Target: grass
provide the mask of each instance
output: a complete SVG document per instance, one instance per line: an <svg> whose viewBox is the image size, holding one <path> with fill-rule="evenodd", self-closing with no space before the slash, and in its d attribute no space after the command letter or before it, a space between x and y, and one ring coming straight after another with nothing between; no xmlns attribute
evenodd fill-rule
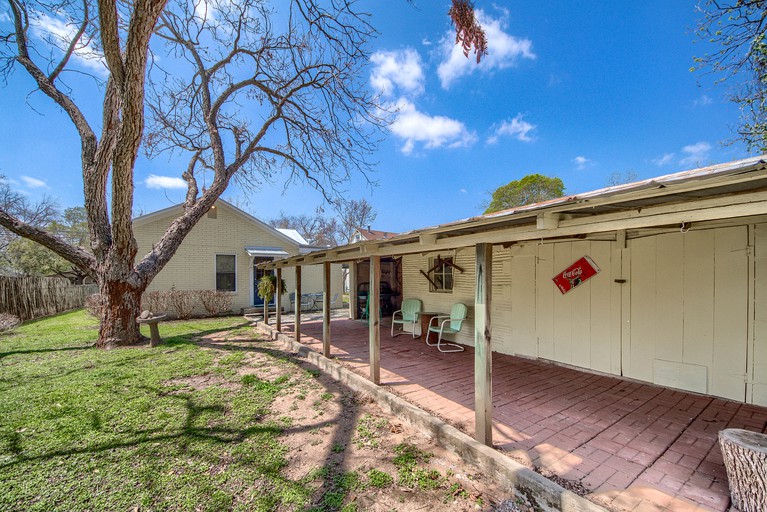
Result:
<svg viewBox="0 0 767 512"><path fill-rule="evenodd" d="M427 465L432 455L411 444L384 445L389 420L366 412L358 418L347 438L327 444L328 464L295 481L287 477L287 448L280 443L280 434L308 429L311 448L328 440L324 430L271 408L276 397L291 398L320 417L333 401L346 402L345 394L324 389L317 369L306 369L277 350L258 348L263 357L252 357L236 337L251 335L236 317L163 323L160 328L165 343L157 348L133 347L107 351L92 347L97 334L97 323L83 312L74 312L26 323L9 335L0 335L0 510L23 511L139 510L180 511L251 510L255 511L294 510L355 512L360 492L375 496L385 492L409 499L417 494L436 503L469 498L466 491ZM359 448L384 465L381 469L363 465L351 471L342 469L338 461ZM201 336L218 333L219 343L196 343Z"/></svg>
<svg viewBox="0 0 767 512"><path fill-rule="evenodd" d="M238 376L236 369L244 364L245 354L236 351L216 360L216 352L199 348L191 338L240 326L240 320L230 318L163 323L160 328L165 344L155 349L140 347L107 351L91 348L98 330L95 321L82 312L73 312L24 324L13 333L0 338L0 510L126 510L134 508L160 510L273 510L277 508L301 508L310 502L312 489L284 477L280 471L286 465L285 450L276 439L286 422L262 422L275 396L289 383L287 377L268 382L252 375ZM192 384L193 378L204 378L205 385Z"/></svg>

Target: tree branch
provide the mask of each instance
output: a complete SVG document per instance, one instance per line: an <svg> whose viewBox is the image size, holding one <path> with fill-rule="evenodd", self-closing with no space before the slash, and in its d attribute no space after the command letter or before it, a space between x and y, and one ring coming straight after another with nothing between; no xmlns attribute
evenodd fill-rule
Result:
<svg viewBox="0 0 767 512"><path fill-rule="evenodd" d="M38 243L44 246L58 254L91 276L95 279L96 275L96 261L93 255L81 248L72 246L61 239L51 235L45 231L30 224L24 222L0 209L0 225L18 235Z"/></svg>

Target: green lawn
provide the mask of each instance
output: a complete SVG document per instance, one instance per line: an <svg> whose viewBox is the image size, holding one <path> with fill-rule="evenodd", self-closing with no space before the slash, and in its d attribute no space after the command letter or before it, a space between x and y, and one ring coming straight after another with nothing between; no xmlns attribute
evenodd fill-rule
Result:
<svg viewBox="0 0 767 512"><path fill-rule="evenodd" d="M291 481L281 475L285 450L277 440L281 428L276 423L262 420L285 379L268 382L244 378L235 371L243 362L242 353L232 352L226 355L203 349L192 341L193 337L237 327L242 321L238 318L163 323L159 328L166 343L154 349L141 347L104 351L90 347L97 335L97 323L82 310L24 324L11 335L0 335L0 510L268 510L306 507L314 490L304 482ZM205 386L196 387L190 378L203 375L209 380Z"/></svg>

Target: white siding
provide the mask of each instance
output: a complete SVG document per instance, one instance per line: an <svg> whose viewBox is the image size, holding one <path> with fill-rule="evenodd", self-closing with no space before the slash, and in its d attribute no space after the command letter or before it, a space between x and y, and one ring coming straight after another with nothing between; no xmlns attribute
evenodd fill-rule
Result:
<svg viewBox="0 0 767 512"><path fill-rule="evenodd" d="M624 248L616 242L576 241L549 243L521 243L494 249L493 272L493 347L496 352L547 359L580 367L732 399L767 405L767 224L702 229L630 238ZM423 299L425 311L447 312L454 301L474 306L474 247L440 253L455 256L455 260L466 272L456 273L453 293L430 293L428 281L420 273L438 253L405 256L403 260L403 296ZM598 275L563 296L551 281L553 276L584 255L590 256L602 270ZM473 345L473 314L457 341ZM749 228L754 232L754 266L749 274ZM746 381L752 379L753 396L746 396Z"/></svg>

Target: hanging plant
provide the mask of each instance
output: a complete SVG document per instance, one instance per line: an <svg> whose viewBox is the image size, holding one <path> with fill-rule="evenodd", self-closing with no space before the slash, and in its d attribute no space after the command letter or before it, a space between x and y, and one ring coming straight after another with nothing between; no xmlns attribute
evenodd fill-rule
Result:
<svg viewBox="0 0 767 512"><path fill-rule="evenodd" d="M266 304L270 303L276 292L277 286L277 277L273 274L267 274L259 279L257 294L264 302ZM286 284L284 280L281 280L281 288L284 292L286 288Z"/></svg>

